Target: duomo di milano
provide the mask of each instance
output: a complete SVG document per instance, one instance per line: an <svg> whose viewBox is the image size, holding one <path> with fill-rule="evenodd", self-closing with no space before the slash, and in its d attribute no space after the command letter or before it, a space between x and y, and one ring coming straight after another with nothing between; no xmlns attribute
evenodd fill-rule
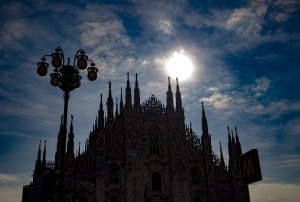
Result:
<svg viewBox="0 0 300 202"><path fill-rule="evenodd" d="M121 89L120 102L116 104L114 113L114 103L111 91L111 83L109 83L108 97L106 103L108 114L104 115L104 108L101 93L100 107L96 121L90 133L83 152L79 151L75 157L74 150L74 134L72 121L69 129L66 156L65 154L64 184L65 190L72 190L64 192L65 201L76 202L240 202L249 201L249 195L248 186L243 184L239 158L242 153L241 145L236 130L234 135L228 126L228 140L229 162L228 167L224 161L221 145L219 158L212 150L211 137L209 133L206 115L202 104L202 124L202 136L200 137L189 127L185 123L184 109L182 105L181 95L177 78L176 93L176 106L173 102L173 94L169 80L166 95L166 107L153 95L141 105L140 100L140 93L136 74L133 103L129 78L128 74L124 103ZM56 201L55 188L57 188L57 171L60 167L61 147L63 128L62 123L58 133L57 148L54 161L46 161L46 144L42 153L40 145L33 175L33 180L30 184L23 187L23 202Z"/></svg>

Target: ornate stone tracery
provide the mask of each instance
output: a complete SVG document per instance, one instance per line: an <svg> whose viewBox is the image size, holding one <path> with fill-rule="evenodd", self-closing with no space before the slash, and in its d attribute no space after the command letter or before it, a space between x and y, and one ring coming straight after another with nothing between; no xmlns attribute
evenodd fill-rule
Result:
<svg viewBox="0 0 300 202"><path fill-rule="evenodd" d="M159 154L159 135L157 131L156 130L152 130L149 135L150 152L150 154Z"/></svg>
<svg viewBox="0 0 300 202"><path fill-rule="evenodd" d="M160 100L159 100L153 95L147 99L142 105L142 110L141 110L143 114L148 114L150 116L154 116L165 115L166 113L166 109L163 104L162 104Z"/></svg>

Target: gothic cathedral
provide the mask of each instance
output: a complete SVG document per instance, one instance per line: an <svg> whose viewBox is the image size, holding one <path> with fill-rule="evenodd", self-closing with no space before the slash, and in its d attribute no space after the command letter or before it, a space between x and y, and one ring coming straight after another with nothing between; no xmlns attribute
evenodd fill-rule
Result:
<svg viewBox="0 0 300 202"><path fill-rule="evenodd" d="M128 73L127 84L125 95L125 104L123 103L122 88L120 102L116 104L114 113L114 103L111 91L111 85L109 81L109 91L107 101L107 113L105 117L101 93L100 108L95 123L86 142L84 151L80 152L80 145L78 153L74 154L74 143L73 120L68 135L67 149L65 157L64 182L64 195L65 201L72 202L199 202L241 202L250 201L249 196L248 186L243 184L239 157L242 153L238 135L235 128L235 138L228 126L228 138L229 166L225 164L220 143L220 158L212 151L211 138L203 105L202 102L202 134L201 138L189 127L185 123L184 109L182 105L181 95L177 78L176 93L176 106L174 107L172 90L169 77L168 89L166 93L166 107L153 95L141 105L140 102L140 93L136 74L133 103L129 77ZM46 161L46 141L44 148L43 157L41 157L41 144L40 144L32 182L23 187L23 202L57 201L58 173L60 166L61 150L63 127L62 122L58 133L57 150L55 156L55 161Z"/></svg>

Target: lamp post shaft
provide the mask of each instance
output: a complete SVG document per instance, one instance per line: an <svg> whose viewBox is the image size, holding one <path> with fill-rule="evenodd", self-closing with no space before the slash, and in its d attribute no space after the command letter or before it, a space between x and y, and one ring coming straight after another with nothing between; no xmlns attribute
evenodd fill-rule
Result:
<svg viewBox="0 0 300 202"><path fill-rule="evenodd" d="M64 179L65 161L66 146L67 128L67 123L68 105L69 96L70 92L68 91L64 91L64 124L63 122L64 130L62 136L61 152L60 167L60 172L59 191L59 202L63 202L64 200Z"/></svg>

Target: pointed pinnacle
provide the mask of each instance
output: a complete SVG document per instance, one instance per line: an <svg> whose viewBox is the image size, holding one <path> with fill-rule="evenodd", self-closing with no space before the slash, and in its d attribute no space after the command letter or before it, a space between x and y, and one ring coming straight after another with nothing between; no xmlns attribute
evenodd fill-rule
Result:
<svg viewBox="0 0 300 202"><path fill-rule="evenodd" d="M203 102L201 102L202 104L202 116L205 117L205 114Z"/></svg>
<svg viewBox="0 0 300 202"><path fill-rule="evenodd" d="M136 87L138 87L138 82L137 78L138 74L136 72L136 83L135 81Z"/></svg>

